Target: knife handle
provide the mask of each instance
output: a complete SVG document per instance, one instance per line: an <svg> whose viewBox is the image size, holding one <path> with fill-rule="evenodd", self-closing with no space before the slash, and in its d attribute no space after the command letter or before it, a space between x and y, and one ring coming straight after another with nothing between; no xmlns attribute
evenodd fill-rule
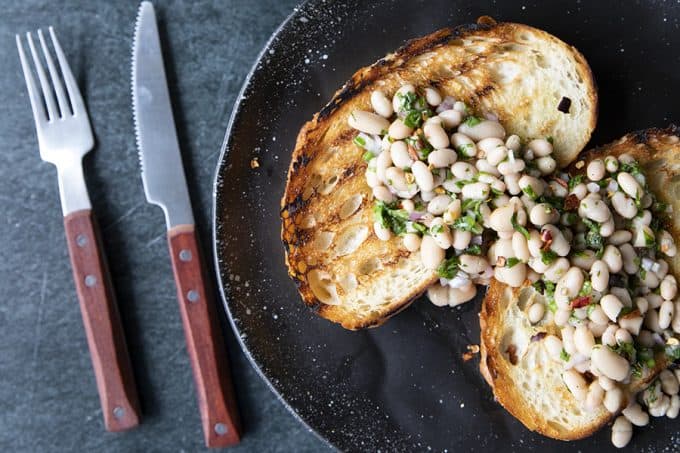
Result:
<svg viewBox="0 0 680 453"><path fill-rule="evenodd" d="M168 240L183 325L196 388L206 447L224 447L237 444L240 440L240 422L234 393L231 381L223 337L218 323L213 294L208 285L205 266L200 253L197 234L193 225L179 225L168 231Z"/></svg>
<svg viewBox="0 0 680 453"><path fill-rule="evenodd" d="M106 431L122 431L136 427L140 420L140 408L130 361L114 293L96 222L90 209L83 209L64 216L64 223L71 263L90 353L104 418Z"/></svg>

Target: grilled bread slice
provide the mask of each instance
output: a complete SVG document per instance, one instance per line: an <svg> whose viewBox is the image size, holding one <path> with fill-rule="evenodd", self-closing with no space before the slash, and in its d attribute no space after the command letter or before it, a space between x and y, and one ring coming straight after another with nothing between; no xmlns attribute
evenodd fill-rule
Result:
<svg viewBox="0 0 680 453"><path fill-rule="evenodd" d="M509 134L518 134L523 140L551 136L554 141L555 157L561 166L571 162L588 141L596 123L597 99L595 84L588 64L578 51L546 32L521 24L493 22L489 17L477 24L442 30L414 40L372 65L361 69L336 93L332 100L300 130L293 154L281 207L282 234L289 274L294 280L305 303L324 317L351 330L378 325L405 307L438 278L435 272L424 267L418 253L410 253L401 244L399 237L383 242L374 235L371 192L365 181L366 163L361 159L363 151L351 142L356 133L346 121L353 109L371 110L370 93L378 88L391 96L402 84L411 83L417 87L434 86L442 93L463 101L479 115L495 114Z"/></svg>
<svg viewBox="0 0 680 453"><path fill-rule="evenodd" d="M593 412L584 411L564 385L561 376L561 366L551 359L541 340L545 333L559 336L559 329L553 323L533 325L528 320L527 311L534 298L543 298L530 285L514 289L493 280L484 299L480 316L481 334L481 372L492 388L497 401L528 428L550 437L563 440L571 440L585 437L593 433L611 420L614 416L603 408ZM674 214L669 230L676 241L680 241L680 184L680 129L673 126L666 129L651 129L629 134L614 143L586 152L581 158L586 164L594 158L627 153L636 158L643 168L652 192L661 200L672 205ZM648 385L667 364L662 353L657 359L655 368L629 384L628 389L634 394ZM671 272L680 276L680 259L676 256L669 264ZM579 165L582 173L586 166ZM571 172L580 172L573 167Z"/></svg>

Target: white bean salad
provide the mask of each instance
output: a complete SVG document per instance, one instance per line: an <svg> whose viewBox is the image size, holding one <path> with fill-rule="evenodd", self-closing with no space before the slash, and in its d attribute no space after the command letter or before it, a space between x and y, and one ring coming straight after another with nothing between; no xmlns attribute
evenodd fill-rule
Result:
<svg viewBox="0 0 680 453"><path fill-rule="evenodd" d="M454 306L474 299L477 284L487 284L492 277L515 288L529 280L541 295L528 309L529 321L535 325L556 323L562 335L545 335L541 338L554 361L563 366L563 382L586 411L603 407L612 413L622 412L612 427L612 443L621 448L631 439L632 427L647 425L650 415L676 418L680 410L680 370L664 370L647 389L635 396L624 394L622 385L654 368L657 354L666 353L670 363L680 358L680 305L677 282L663 256L673 257L678 252L672 236L663 226L669 208L648 192L645 177L635 159L626 155L576 163L586 173L574 176L558 172L551 137L535 138L524 145L517 135L508 135L493 113L475 117L467 105L430 87L419 88L407 83L390 96L378 89L371 94L372 112L355 110L349 115L348 124L359 132L353 142L365 150L366 178L374 197L375 235L383 241L399 235L406 250L419 253L424 266L438 272L441 280L428 289L428 297L437 306Z"/></svg>

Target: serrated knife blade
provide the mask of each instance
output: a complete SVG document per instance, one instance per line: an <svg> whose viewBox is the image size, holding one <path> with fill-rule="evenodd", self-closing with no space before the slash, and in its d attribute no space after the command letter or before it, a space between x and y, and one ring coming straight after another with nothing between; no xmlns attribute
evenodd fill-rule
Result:
<svg viewBox="0 0 680 453"><path fill-rule="evenodd" d="M150 2L142 2L137 20L133 47L132 80L133 113L136 132L138 153L142 169L142 178L147 201L163 208L168 230L179 225L194 224L192 210L185 177L166 78L154 8Z"/></svg>
<svg viewBox="0 0 680 453"><path fill-rule="evenodd" d="M163 208L166 217L168 243L188 354L192 367L205 443L209 447L224 447L236 444L240 439L240 420L230 376L224 342L218 321L213 291L202 256L198 235L195 226L177 138L165 73L154 9L151 3L142 1L136 23L132 59L132 89L133 111L144 189L148 201Z"/></svg>

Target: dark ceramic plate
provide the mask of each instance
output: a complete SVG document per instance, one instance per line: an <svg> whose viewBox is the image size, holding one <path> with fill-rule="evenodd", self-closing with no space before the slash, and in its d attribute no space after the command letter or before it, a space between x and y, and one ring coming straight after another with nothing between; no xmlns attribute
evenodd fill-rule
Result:
<svg viewBox="0 0 680 453"><path fill-rule="evenodd" d="M478 358L465 362L462 357L467 345L479 343L478 313L479 300L454 309L440 309L421 299L381 328L351 333L314 315L302 304L292 281L287 276L280 238L279 204L296 135L299 129L358 68L369 64L411 39L443 27L474 22L479 15L491 15L499 20L521 22L544 29L582 50L591 65L600 89L600 120L591 144L604 144L631 130L663 125L680 118L680 103L675 95L680 82L680 4L673 2L566 1L514 2L440 0L426 1L310 1L294 12L267 44L246 83L229 125L215 184L215 250L226 307L247 355L278 395L314 431L340 449L353 451L476 450L494 451L593 450L611 449L608 428L589 439L566 444L529 432L498 405L478 372ZM678 421L654 419L649 428L637 429L629 450L679 451ZM258 158L259 168L251 169L253 159Z"/></svg>

